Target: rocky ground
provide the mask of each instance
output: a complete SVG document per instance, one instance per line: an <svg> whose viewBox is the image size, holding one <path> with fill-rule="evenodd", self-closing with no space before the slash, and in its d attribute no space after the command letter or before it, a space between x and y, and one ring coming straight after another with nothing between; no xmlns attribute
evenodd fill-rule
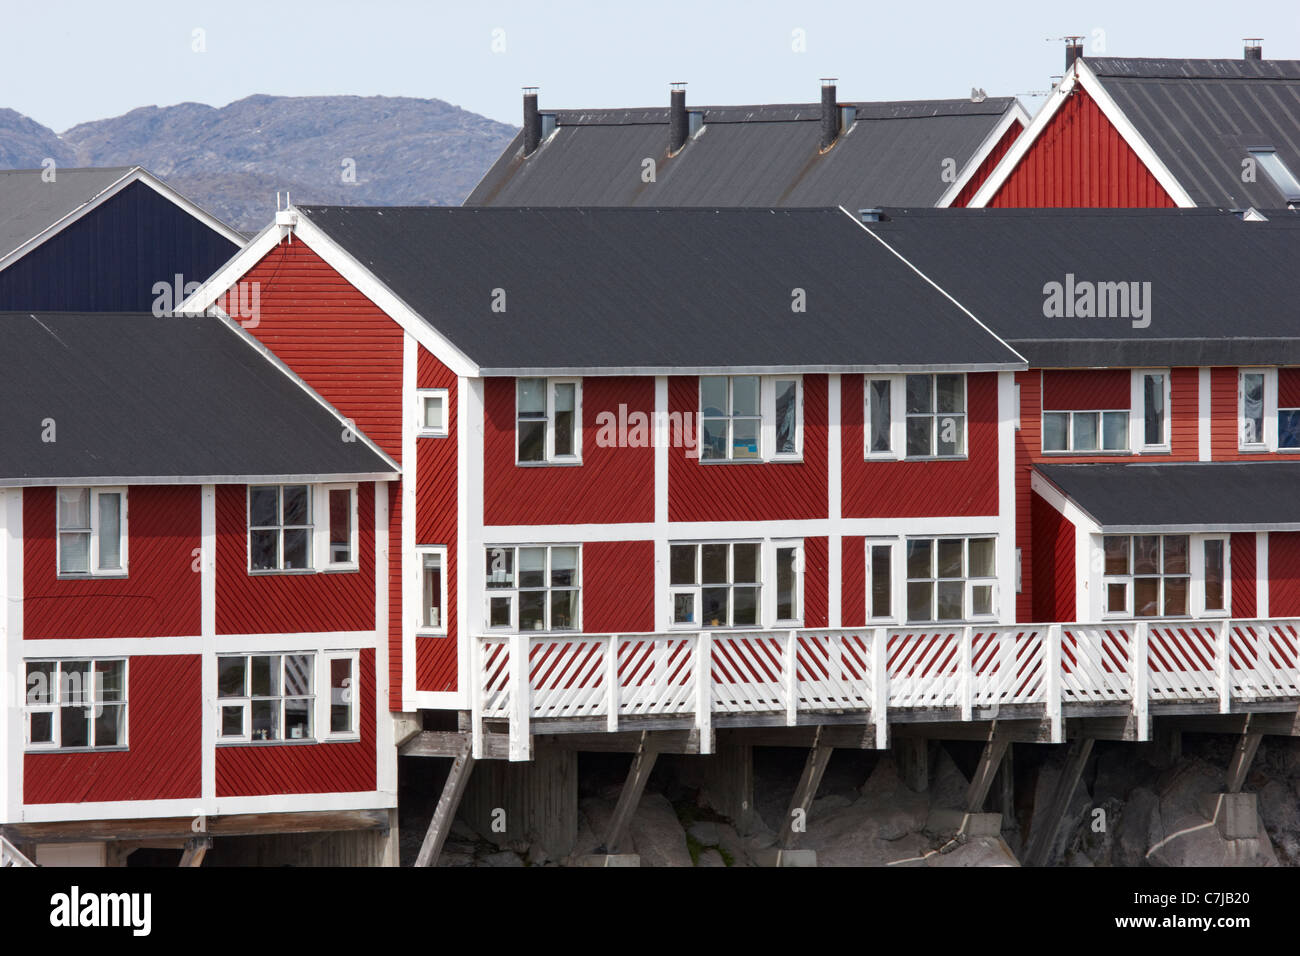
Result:
<svg viewBox="0 0 1300 956"><path fill-rule="evenodd" d="M1202 795L1221 791L1235 737L1187 734L1179 757L1157 746L1097 742L1050 857L1055 866L1300 866L1300 740L1264 738L1243 790L1258 794L1260 825L1257 840L1226 840L1202 812ZM1014 866L1057 781L1065 748L1022 744L1015 747L1016 803L1004 813L1000 837L958 837L968 780L979 751L973 744L931 744L927 789L917 793L903 781L891 753L836 750L796 846L817 851L817 866ZM773 846L806 755L795 749L755 750L755 817L745 834L709 805L709 794L698 785L698 757L661 757L630 827L628 852L638 853L642 866L721 867L763 865L764 851ZM614 755L585 755L580 766L580 821L575 853L562 860L551 859L539 846L520 842L498 846L458 820L444 849L439 866L565 866L599 849L614 809L628 758ZM421 813L404 810L401 833L403 865L412 864L428 821L429 806ZM402 798L405 809L420 803Z"/></svg>

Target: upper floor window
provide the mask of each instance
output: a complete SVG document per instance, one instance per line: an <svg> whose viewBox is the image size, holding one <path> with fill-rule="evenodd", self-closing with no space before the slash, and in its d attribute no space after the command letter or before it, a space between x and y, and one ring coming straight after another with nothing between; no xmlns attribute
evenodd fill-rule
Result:
<svg viewBox="0 0 1300 956"><path fill-rule="evenodd" d="M966 454L966 379L964 374L925 374L905 376L906 458L959 457Z"/></svg>
<svg viewBox="0 0 1300 956"><path fill-rule="evenodd" d="M422 389L418 391L419 397L419 422L418 437L446 437L448 433L448 389Z"/></svg>
<svg viewBox="0 0 1300 956"><path fill-rule="evenodd" d="M489 627L519 630L571 631L579 629L580 573L580 547L575 545L522 547L489 545L486 549L487 618Z"/></svg>
<svg viewBox="0 0 1300 956"><path fill-rule="evenodd" d="M62 576L124 576L127 572L127 516L125 488L59 488L57 494L57 573Z"/></svg>
<svg viewBox="0 0 1300 956"><path fill-rule="evenodd" d="M447 630L446 613L447 601L446 546L418 547L421 582L421 601L418 628L421 633L445 634Z"/></svg>
<svg viewBox="0 0 1300 956"><path fill-rule="evenodd" d="M1136 373L1135 383L1138 389L1138 399L1134 406L1141 409L1142 418L1138 435L1140 446L1134 450L1168 450L1170 446L1170 420L1168 410L1170 394L1170 379L1168 371L1145 371Z"/></svg>
<svg viewBox="0 0 1300 956"><path fill-rule="evenodd" d="M1042 448L1044 452L1125 452L1129 450L1129 411L1043 411Z"/></svg>
<svg viewBox="0 0 1300 956"><path fill-rule="evenodd" d="M26 664L25 716L27 729L26 740L29 749L98 749L126 747L127 667L125 659L30 660Z"/></svg>
<svg viewBox="0 0 1300 956"><path fill-rule="evenodd" d="M357 487L353 484L329 485L256 485L248 487L248 551L250 572L326 570L357 570L358 563Z"/></svg>
<svg viewBox="0 0 1300 956"><path fill-rule="evenodd" d="M965 538L911 538L906 541L906 615L909 623L987 619L996 615L996 539L992 537Z"/></svg>
<svg viewBox="0 0 1300 956"><path fill-rule="evenodd" d="M700 381L700 459L707 461L731 461L800 460L802 455L802 381L800 377L739 375L735 376L701 376Z"/></svg>
<svg viewBox="0 0 1300 956"><path fill-rule="evenodd" d="M869 378L865 380L865 456L894 458L897 443L893 411L896 403L893 395L896 379L886 377L882 378Z"/></svg>
<svg viewBox="0 0 1300 956"><path fill-rule="evenodd" d="M517 463L578 463L581 459L581 380L575 379L519 378L517 382Z"/></svg>

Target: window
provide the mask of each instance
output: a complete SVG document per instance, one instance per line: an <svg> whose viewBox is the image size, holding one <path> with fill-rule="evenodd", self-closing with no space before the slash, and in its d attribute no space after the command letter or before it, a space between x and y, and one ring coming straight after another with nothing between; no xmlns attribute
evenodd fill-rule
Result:
<svg viewBox="0 0 1300 956"><path fill-rule="evenodd" d="M418 391L419 401L419 422L418 437L446 437L448 433L448 391L444 389L422 389Z"/></svg>
<svg viewBox="0 0 1300 956"><path fill-rule="evenodd" d="M306 485L249 486L248 504L249 522L249 571L308 570L311 566L312 515L310 486Z"/></svg>
<svg viewBox="0 0 1300 956"><path fill-rule="evenodd" d="M57 527L58 531L57 572L60 576L125 576L127 572L126 488L84 488L59 488L57 492Z"/></svg>
<svg viewBox="0 0 1300 956"><path fill-rule="evenodd" d="M1238 389L1240 430L1239 439L1239 448L1251 448L1262 451L1266 446L1265 427L1265 375L1262 370L1240 371Z"/></svg>
<svg viewBox="0 0 1300 956"><path fill-rule="evenodd" d="M508 628L520 631L570 631L579 629L580 563L580 547L570 546L505 547L489 545L486 550L487 625L492 628Z"/></svg>
<svg viewBox="0 0 1300 956"><path fill-rule="evenodd" d="M867 550L867 617L873 620L893 619L893 578L892 574L893 542L881 543L868 540L866 544Z"/></svg>
<svg viewBox="0 0 1300 956"><path fill-rule="evenodd" d="M908 375L905 380L906 442L906 457L912 458L964 456L966 452L966 419L965 376L961 374L936 374L932 375Z"/></svg>
<svg viewBox="0 0 1300 956"><path fill-rule="evenodd" d="M418 547L421 581L421 600L418 626L420 631L443 634L447 633L447 626L445 610L447 606L446 547Z"/></svg>
<svg viewBox="0 0 1300 956"><path fill-rule="evenodd" d="M865 457L895 457L895 444L893 424L893 404L892 395L894 380L887 378L870 378L865 380Z"/></svg>
<svg viewBox="0 0 1300 956"><path fill-rule="evenodd" d="M304 740L313 738L313 711L315 704L313 689L314 654L272 654L260 655L218 656L218 673L219 738L226 742Z"/></svg>
<svg viewBox="0 0 1300 956"><path fill-rule="evenodd" d="M581 398L580 379L519 378L517 384L517 463L576 463L580 461L580 420Z"/></svg>
<svg viewBox="0 0 1300 956"><path fill-rule="evenodd" d="M329 569L356 569L358 560L357 550L356 489L354 485L339 486L321 486L320 493L325 499L327 519L326 535L318 537L325 550L319 561L320 565Z"/></svg>
<svg viewBox="0 0 1300 956"><path fill-rule="evenodd" d="M907 540L907 622L957 621L993 617L995 613L995 592L997 584L995 566L996 539L992 537L966 538L933 538L911 539Z"/></svg>
<svg viewBox="0 0 1300 956"><path fill-rule="evenodd" d="M774 619L777 624L801 623L803 619L802 593L802 542L777 543L774 549L775 565L775 600L776 604Z"/></svg>
<svg viewBox="0 0 1300 956"><path fill-rule="evenodd" d="M1167 410L1169 395L1169 378L1166 372L1144 372L1140 374L1140 407L1142 411L1141 438L1141 449L1167 449L1169 445L1169 423Z"/></svg>
<svg viewBox="0 0 1300 956"><path fill-rule="evenodd" d="M1226 556L1227 542L1221 538L1209 538L1202 541L1203 551L1204 610L1208 613L1221 612L1226 613L1228 609L1226 588L1227 576Z"/></svg>
<svg viewBox="0 0 1300 956"><path fill-rule="evenodd" d="M26 741L29 749L97 749L126 747L126 661L122 659L31 660L26 663L26 691L25 695Z"/></svg>
<svg viewBox="0 0 1300 956"><path fill-rule="evenodd" d="M1300 408L1278 408L1278 448L1283 449L1300 449Z"/></svg>
<svg viewBox="0 0 1300 956"><path fill-rule="evenodd" d="M1112 451L1121 452L1129 450L1129 411L1081 411L1077 412L1043 411L1042 446L1044 452L1101 452Z"/></svg>
<svg viewBox="0 0 1300 956"><path fill-rule="evenodd" d="M700 459L706 461L731 461L800 460L802 456L802 380L797 377L729 376L701 376L700 381Z"/></svg>
<svg viewBox="0 0 1300 956"><path fill-rule="evenodd" d="M1265 172L1272 183L1282 195L1286 202L1291 203L1300 201L1300 181L1277 155L1273 147L1249 148L1251 155Z"/></svg>
<svg viewBox="0 0 1300 956"><path fill-rule="evenodd" d="M720 543L672 544L670 548L670 595L673 624L709 627L758 627L760 622L760 595L761 591L760 544L756 542Z"/></svg>
<svg viewBox="0 0 1300 956"><path fill-rule="evenodd" d="M1190 586L1189 535L1108 535L1103 538L1106 613L1142 617L1185 616L1189 614L1188 595Z"/></svg>
<svg viewBox="0 0 1300 956"><path fill-rule="evenodd" d="M329 652L323 655L326 663L329 686L329 696L324 702L327 712L318 716L324 726L328 728L327 737L353 737L358 735L358 705L357 693L358 653L354 651L341 652Z"/></svg>

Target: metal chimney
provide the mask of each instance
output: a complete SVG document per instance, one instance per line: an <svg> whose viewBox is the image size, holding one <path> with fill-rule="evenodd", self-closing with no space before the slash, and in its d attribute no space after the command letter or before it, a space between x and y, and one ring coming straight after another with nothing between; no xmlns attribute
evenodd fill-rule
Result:
<svg viewBox="0 0 1300 956"><path fill-rule="evenodd" d="M669 155L674 154L684 147L689 134L689 120L686 108L685 82L675 82L670 84L669 135Z"/></svg>
<svg viewBox="0 0 1300 956"><path fill-rule="evenodd" d="M837 101L836 78L822 78L821 99L821 134L820 147L823 152L834 143L840 132L840 114Z"/></svg>
<svg viewBox="0 0 1300 956"><path fill-rule="evenodd" d="M523 87L523 124L524 140L523 155L527 157L537 150L541 141L541 121L538 109L538 96L536 87Z"/></svg>
<svg viewBox="0 0 1300 956"><path fill-rule="evenodd" d="M1065 72L1068 75L1076 60L1083 58L1082 36L1065 36L1066 43L1065 54Z"/></svg>
<svg viewBox="0 0 1300 956"><path fill-rule="evenodd" d="M1244 48L1244 59L1249 60L1262 60L1262 38L1246 38L1242 41L1246 44Z"/></svg>

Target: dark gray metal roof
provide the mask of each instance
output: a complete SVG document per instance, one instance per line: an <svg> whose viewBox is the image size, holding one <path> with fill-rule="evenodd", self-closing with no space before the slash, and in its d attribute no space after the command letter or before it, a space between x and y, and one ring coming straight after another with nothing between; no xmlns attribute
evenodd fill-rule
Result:
<svg viewBox="0 0 1300 956"><path fill-rule="evenodd" d="M707 107L690 108L704 114L704 129L674 157L668 157L668 108L556 111L557 131L529 158L522 157L523 132L519 133L464 203L470 206L823 206L934 205L952 184L943 178L945 160L952 159L960 172L1016 102L1011 96L975 102L967 100L840 103L857 109L855 124L824 154L819 154L821 104ZM647 157L656 160L655 182L642 181L642 163Z"/></svg>
<svg viewBox="0 0 1300 956"><path fill-rule="evenodd" d="M1279 207L1287 200L1260 167L1253 182L1242 182L1243 160L1249 157L1248 147L1272 147L1294 175L1300 176L1300 61L1088 58L1086 63L1119 107L1198 206L1249 207Z"/></svg>
<svg viewBox="0 0 1300 956"><path fill-rule="evenodd" d="M112 167L108 168L60 168L53 170L55 179L48 182L46 170L0 170L0 259L62 218L80 207L129 174L134 167Z"/></svg>
<svg viewBox="0 0 1300 956"><path fill-rule="evenodd" d="M1300 485L1300 461L1271 462L1037 465L1037 470L1107 531L1129 531L1178 529L1215 531L1300 528L1300 498L1294 492Z"/></svg>
<svg viewBox="0 0 1300 956"><path fill-rule="evenodd" d="M304 206L298 208L488 375L524 370L663 373L703 369L1006 368L1025 367L1019 357L867 233L854 218L837 209L718 209L355 207ZM806 313L792 311L794 289L805 290ZM492 311L495 289L504 290L506 312Z"/></svg>
<svg viewBox="0 0 1300 956"><path fill-rule="evenodd" d="M146 478L159 481L286 476L387 475L395 472L390 463L360 440L343 441L344 427L335 415L218 318L206 317L160 317L128 313L0 313L0 484L38 484L85 478ZM44 441L48 419L53 421L55 441Z"/></svg>
<svg viewBox="0 0 1300 956"><path fill-rule="evenodd" d="M885 209L886 221L867 225L1037 367L1130 367L1175 365L1300 364L1300 313L1296 293L1296 269L1300 259L1300 213L1269 210L1267 222L1248 222L1224 210L1090 209ZM1150 282L1150 326L1135 329L1130 318L1045 317L1045 284L1065 283L1069 274L1078 282Z"/></svg>

